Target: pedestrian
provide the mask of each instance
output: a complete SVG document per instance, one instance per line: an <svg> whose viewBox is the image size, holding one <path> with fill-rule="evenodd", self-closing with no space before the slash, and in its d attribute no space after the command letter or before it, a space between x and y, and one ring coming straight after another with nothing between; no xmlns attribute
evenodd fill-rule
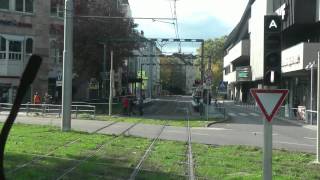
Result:
<svg viewBox="0 0 320 180"><path fill-rule="evenodd" d="M143 98L141 97L139 97L138 102L139 115L142 116L143 116Z"/></svg>
<svg viewBox="0 0 320 180"><path fill-rule="evenodd" d="M45 93L44 100L45 104L50 104L51 102L52 97L47 93Z"/></svg>
<svg viewBox="0 0 320 180"><path fill-rule="evenodd" d="M134 102L133 98L129 98L129 104L128 111L128 115L131 116L131 114L135 114L133 110L134 110Z"/></svg>
<svg viewBox="0 0 320 180"><path fill-rule="evenodd" d="M127 115L128 113L129 100L128 99L125 95L122 100L123 114Z"/></svg>
<svg viewBox="0 0 320 180"><path fill-rule="evenodd" d="M37 93L39 92L35 92L35 94L33 98L34 102L34 104L41 104L41 98L39 94Z"/></svg>

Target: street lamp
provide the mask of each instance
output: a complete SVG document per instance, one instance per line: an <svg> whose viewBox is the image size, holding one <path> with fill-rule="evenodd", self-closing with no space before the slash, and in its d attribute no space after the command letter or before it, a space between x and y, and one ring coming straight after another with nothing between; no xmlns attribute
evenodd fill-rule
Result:
<svg viewBox="0 0 320 180"><path fill-rule="evenodd" d="M310 124L314 123L313 122L313 113L312 115L313 111L313 71L316 67L316 64L314 60L313 62L309 62L309 64L304 68L307 70L311 70L311 81L310 96Z"/></svg>

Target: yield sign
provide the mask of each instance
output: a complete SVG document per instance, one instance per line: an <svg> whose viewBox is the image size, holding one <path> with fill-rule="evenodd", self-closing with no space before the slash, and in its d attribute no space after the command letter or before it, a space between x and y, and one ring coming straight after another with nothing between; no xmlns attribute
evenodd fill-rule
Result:
<svg viewBox="0 0 320 180"><path fill-rule="evenodd" d="M276 89L271 90L263 89L252 89L250 90L253 97L255 98L256 102L267 120L270 122L271 122L274 116L277 112L281 106L286 97L288 93L288 90Z"/></svg>

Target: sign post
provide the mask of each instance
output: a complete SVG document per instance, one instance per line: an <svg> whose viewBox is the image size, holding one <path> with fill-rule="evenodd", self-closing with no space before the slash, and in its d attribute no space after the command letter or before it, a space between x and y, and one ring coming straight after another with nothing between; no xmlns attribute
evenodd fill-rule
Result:
<svg viewBox="0 0 320 180"><path fill-rule="evenodd" d="M264 136L263 157L263 174L264 180L271 180L272 178L272 120L275 115L278 111L285 99L288 93L288 90L273 89L269 90L265 89L251 89L251 93L259 107L262 113L265 117L267 121L264 121Z"/></svg>

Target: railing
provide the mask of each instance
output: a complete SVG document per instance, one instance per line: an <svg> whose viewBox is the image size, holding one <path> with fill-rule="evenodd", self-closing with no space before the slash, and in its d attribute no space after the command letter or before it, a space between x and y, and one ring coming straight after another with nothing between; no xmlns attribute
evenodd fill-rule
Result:
<svg viewBox="0 0 320 180"><path fill-rule="evenodd" d="M304 122L309 122L310 124L314 124L313 123L316 122L316 117L317 111L303 109L295 108L289 108L285 106L281 106L281 107L275 117L288 119L295 120L300 120ZM255 106L257 105L251 103L247 103L235 102L236 105L240 105L243 107L256 111L260 111L258 106ZM311 115L312 117L312 123L311 121Z"/></svg>
<svg viewBox="0 0 320 180"><path fill-rule="evenodd" d="M21 104L19 114L26 115L26 116L31 115L51 116L55 116L60 117L62 112L62 105L46 104L33 104L27 103L29 104ZM87 115L91 116L94 120L96 113L96 107L91 105L72 105L71 113L73 117L74 118L78 118L79 114ZM8 103L0 103L0 114L3 113L9 113L12 107L12 104Z"/></svg>
<svg viewBox="0 0 320 180"><path fill-rule="evenodd" d="M203 103L204 108L202 113L201 111L200 114L202 117L206 117L208 113L208 117L209 119L210 115L213 115L216 114L214 115L221 114L225 120L226 118L226 111L224 105L224 103L219 102L215 102L210 105L204 104ZM209 109L207 109L208 107ZM208 112L206 111L208 110ZM213 113L212 111L213 109Z"/></svg>

